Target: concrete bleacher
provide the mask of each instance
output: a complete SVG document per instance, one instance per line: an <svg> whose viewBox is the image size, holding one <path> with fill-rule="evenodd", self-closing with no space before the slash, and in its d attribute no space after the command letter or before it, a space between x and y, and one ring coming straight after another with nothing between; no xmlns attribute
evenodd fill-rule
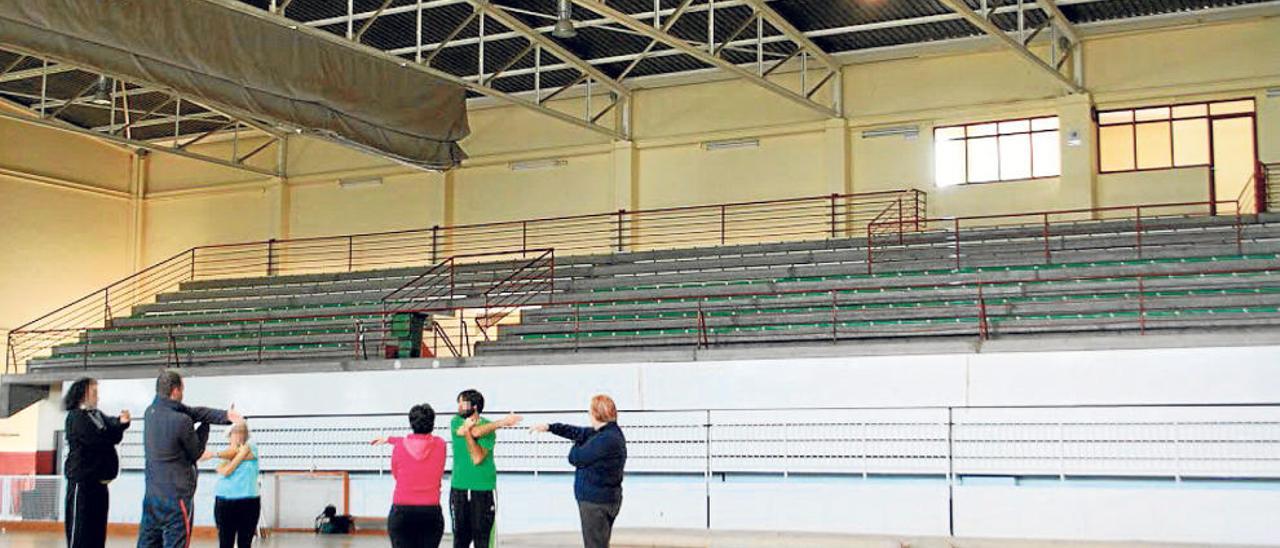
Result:
<svg viewBox="0 0 1280 548"><path fill-rule="evenodd" d="M497 338L476 343L477 354L682 346L833 341L916 336L961 336L1280 325L1280 217L1262 216L1170 217L1068 222L1052 224L1047 241L1042 224L962 228L958 258L955 233L939 222L918 232L875 234L869 263L866 237L560 257L555 258L554 287L507 289L545 293L522 308L519 325L499 326ZM52 356L30 360L30 370L69 366L183 365L298 359L358 359L384 356L384 345L397 347L396 356L413 357L428 316L448 316L456 308L481 309L487 304L483 295L524 263L516 259L455 265L449 291L409 303L415 312L393 313L384 328L385 297L422 275L427 267L372 271L193 281L134 308L133 314L53 349Z"/></svg>

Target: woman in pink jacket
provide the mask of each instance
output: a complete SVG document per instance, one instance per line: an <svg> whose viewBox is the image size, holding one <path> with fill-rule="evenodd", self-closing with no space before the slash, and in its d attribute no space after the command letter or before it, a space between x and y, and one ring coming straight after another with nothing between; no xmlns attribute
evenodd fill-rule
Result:
<svg viewBox="0 0 1280 548"><path fill-rule="evenodd" d="M391 509L388 519L388 530L393 548L438 548L443 535L444 521L440 504L441 484L446 454L445 440L431 434L434 428L435 412L429 404L419 404L409 411L409 421L413 433L404 437L391 437L374 440L374 445L386 443L392 446L391 469L395 482Z"/></svg>

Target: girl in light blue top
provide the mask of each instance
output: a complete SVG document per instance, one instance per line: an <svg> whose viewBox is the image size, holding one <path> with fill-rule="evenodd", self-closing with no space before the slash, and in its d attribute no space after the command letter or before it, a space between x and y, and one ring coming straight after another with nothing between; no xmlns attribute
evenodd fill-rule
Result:
<svg viewBox="0 0 1280 548"><path fill-rule="evenodd" d="M258 486L259 464L256 447L249 443L249 430L246 422L241 421L232 425L228 434L230 442L228 448L217 455L221 460L216 469L220 477L215 490L215 521L217 526L220 548L233 548L237 543L240 548L250 548L257 526L261 509Z"/></svg>

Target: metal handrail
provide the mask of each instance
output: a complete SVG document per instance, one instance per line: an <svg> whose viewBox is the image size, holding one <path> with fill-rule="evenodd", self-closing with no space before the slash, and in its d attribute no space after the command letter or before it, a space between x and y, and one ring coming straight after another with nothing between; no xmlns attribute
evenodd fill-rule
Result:
<svg viewBox="0 0 1280 548"><path fill-rule="evenodd" d="M932 222L951 226L949 231L954 242L954 252L955 268L962 268L962 223L972 221L991 221L1003 219L1037 219L1043 228L1041 237L1044 241L1045 260L1051 263L1052 253L1049 241L1051 237L1050 217L1058 215L1091 215L1089 221L1107 220L1114 221L1133 220L1138 257L1142 253L1143 211L1179 208L1206 207L1207 211L1202 216L1221 216L1215 213L1219 204L1236 204L1234 216L1237 248L1242 251L1242 220L1237 201L1228 200L1212 200L1210 201L1179 202L1099 207L981 215L915 219L895 219L876 221L868 224L866 229L867 261L867 274L874 273L874 262L877 228L892 227L887 233L896 234L899 246L904 242L904 234L910 231L927 232L940 232L927 228ZM1098 219L1096 215L1112 212L1132 212L1133 216ZM1017 222L984 224L981 227L1020 226ZM1196 214L1181 212L1170 214L1185 217ZM908 226L925 228L909 230ZM1149 220L1154 215L1146 215Z"/></svg>
<svg viewBox="0 0 1280 548"><path fill-rule="evenodd" d="M553 248L573 252L617 251L726 243L731 238L783 241L835 237L837 223L861 224L865 208L908 196L918 205L925 199L921 191L912 189L636 210L468 224L420 229L207 245L190 248L15 328L10 334L81 330L110 324L112 318L127 314L133 307L195 280L362 270L437 263L447 257L455 260L518 247L525 251ZM822 230L799 230L795 224L760 223L761 218L807 220L822 226ZM14 370L27 352L13 347L10 336L5 371ZM712 221L699 220L698 215L718 217Z"/></svg>

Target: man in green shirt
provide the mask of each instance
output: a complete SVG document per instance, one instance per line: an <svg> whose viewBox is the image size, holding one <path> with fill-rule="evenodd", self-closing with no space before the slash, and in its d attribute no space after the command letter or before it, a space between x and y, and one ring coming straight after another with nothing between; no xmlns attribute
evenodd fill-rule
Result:
<svg viewBox="0 0 1280 548"><path fill-rule="evenodd" d="M452 419L450 429L452 438L453 460L449 505L452 527L454 548L491 548L495 543L496 494L496 473L493 457L497 429L518 425L522 417L513 414L497 421L490 421L481 417L484 406L484 398L480 392L470 389L460 393L457 398L458 414Z"/></svg>

